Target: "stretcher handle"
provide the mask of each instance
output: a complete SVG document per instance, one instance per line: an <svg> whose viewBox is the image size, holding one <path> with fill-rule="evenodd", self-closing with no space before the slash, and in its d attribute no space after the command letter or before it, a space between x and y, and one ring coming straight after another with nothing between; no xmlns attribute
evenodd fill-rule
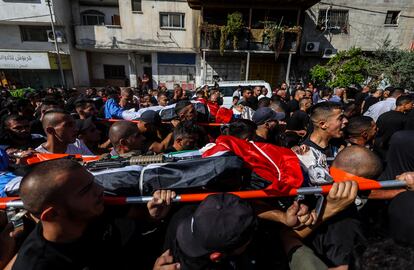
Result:
<svg viewBox="0 0 414 270"><path fill-rule="evenodd" d="M304 187L290 190L289 192L285 193L273 190L260 190L244 191L228 192L238 196L244 199L256 199L278 197L289 197L299 195L324 194L328 194L332 186L333 185L325 185L327 186L311 187ZM110 205L144 204L152 200L153 196L140 196L118 197L105 196L104 198L105 204ZM407 184L403 181L395 180L389 180L372 183L358 183L359 190L373 190L385 188L392 189L405 188ZM172 201L177 202L199 202L203 200L208 196L216 193L200 193L198 194L183 194L179 195ZM12 207L15 208L24 208L23 203L19 197L7 197L5 198L0 198L0 209L4 209Z"/></svg>

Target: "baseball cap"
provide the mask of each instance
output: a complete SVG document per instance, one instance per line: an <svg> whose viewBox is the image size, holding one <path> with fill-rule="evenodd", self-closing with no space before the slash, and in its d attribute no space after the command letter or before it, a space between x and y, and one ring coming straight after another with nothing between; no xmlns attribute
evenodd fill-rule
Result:
<svg viewBox="0 0 414 270"><path fill-rule="evenodd" d="M412 217L412 207L414 204L414 191L407 191L399 194L392 200L389 206L388 211L389 220L390 226L390 233L395 242L400 244L414 246L414 220Z"/></svg>
<svg viewBox="0 0 414 270"><path fill-rule="evenodd" d="M93 124L93 120L92 117L90 117L86 119L77 119L75 122L77 128L79 133L81 133L86 130Z"/></svg>
<svg viewBox="0 0 414 270"><path fill-rule="evenodd" d="M240 247L248 242L251 238L256 228L257 224L256 216L253 209L248 202L244 201L235 195L227 193L211 194L202 201L192 216L182 220L177 229L177 243L183 253L190 257L196 258L214 252L230 252Z"/></svg>
<svg viewBox="0 0 414 270"><path fill-rule="evenodd" d="M257 109L255 113L253 114L252 121L258 125L261 125L269 121L275 120L276 122L285 118L285 113L281 112L276 112L271 109L272 108L267 107L263 107L258 109Z"/></svg>
<svg viewBox="0 0 414 270"><path fill-rule="evenodd" d="M161 118L158 112L150 110L143 112L139 118L137 120L143 121L143 122L151 124L159 125L161 122Z"/></svg>

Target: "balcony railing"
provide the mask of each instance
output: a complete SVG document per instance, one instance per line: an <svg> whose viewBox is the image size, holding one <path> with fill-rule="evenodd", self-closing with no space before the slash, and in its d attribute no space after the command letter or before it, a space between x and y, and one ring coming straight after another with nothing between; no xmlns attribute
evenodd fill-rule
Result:
<svg viewBox="0 0 414 270"><path fill-rule="evenodd" d="M75 26L75 30L76 42L77 46L82 47L105 48L110 48L114 49L118 47L118 41L122 40L122 30L120 26L104 25L96 25L92 26L86 25L79 25Z"/></svg>
<svg viewBox="0 0 414 270"><path fill-rule="evenodd" d="M273 51L278 54L279 53L297 52L302 31L301 27L280 27L277 33L273 32L268 29L254 29L244 28L236 38L237 42L233 42L233 37L228 37L222 41L221 26L208 24L204 23L200 28L200 49L218 50L222 53L225 51L234 51L241 50L269 52Z"/></svg>

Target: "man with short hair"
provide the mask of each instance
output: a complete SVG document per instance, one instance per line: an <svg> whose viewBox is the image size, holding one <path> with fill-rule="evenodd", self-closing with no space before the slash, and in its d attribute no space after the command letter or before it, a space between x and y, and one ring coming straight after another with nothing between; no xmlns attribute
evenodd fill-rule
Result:
<svg viewBox="0 0 414 270"><path fill-rule="evenodd" d="M333 96L329 99L329 101L338 103L343 104L345 100L344 101L344 96L346 93L346 89L343 87L336 87L335 89L334 87L334 92Z"/></svg>
<svg viewBox="0 0 414 270"><path fill-rule="evenodd" d="M335 138L339 139L343 137L343 131L349 121L344 117L342 106L337 103L329 102L323 102L317 104L313 107L310 119L313 125L314 129L310 136L302 143L318 150L328 157L335 157L338 151L338 149L330 144L330 140Z"/></svg>
<svg viewBox="0 0 414 270"><path fill-rule="evenodd" d="M105 118L109 119L113 118L122 119L123 117L123 112L130 109L134 107L133 102L133 92L131 88L122 88L120 92L120 96L119 100L115 97L113 97L107 100L104 107L105 117Z"/></svg>
<svg viewBox="0 0 414 270"><path fill-rule="evenodd" d="M253 95L256 99L257 98L262 94L262 87L260 86L256 86L254 87L252 93L253 91Z"/></svg>
<svg viewBox="0 0 414 270"><path fill-rule="evenodd" d="M136 124L128 121L119 121L112 124L112 125L109 131L109 138L113 146L113 150L111 151L111 155L114 156L120 155L128 153L132 151L137 151L142 155L143 145L145 138L141 133Z"/></svg>
<svg viewBox="0 0 414 270"><path fill-rule="evenodd" d="M245 87L242 91L242 96L239 103L240 104L244 106L246 106L252 109L252 110L256 110L258 106L258 100L254 93L249 87ZM258 92L258 90L260 88L256 88ZM261 92L261 87L260 90Z"/></svg>
<svg viewBox="0 0 414 270"><path fill-rule="evenodd" d="M269 90L265 87L262 87L261 91L261 95L258 96L258 100L263 99L261 98L267 97L268 91Z"/></svg>
<svg viewBox="0 0 414 270"><path fill-rule="evenodd" d="M382 101L376 103L368 108L368 109L364 114L365 116L369 116L370 117L376 121L377 121L378 117L384 113L395 109L396 105L396 99L402 95L404 94L404 90L400 88L394 88L389 97Z"/></svg>
<svg viewBox="0 0 414 270"><path fill-rule="evenodd" d="M77 138L78 131L76 127L74 119L67 113L62 110L53 110L45 113L43 118L42 123L44 130L47 135L47 141L39 146L34 150L41 153L66 154L94 155L87 147L87 146L78 139Z"/></svg>
<svg viewBox="0 0 414 270"><path fill-rule="evenodd" d="M96 117L96 116L98 112L94 103L92 100L82 99L75 101L75 110L77 114L78 114L80 119L86 119L90 117Z"/></svg>
<svg viewBox="0 0 414 270"><path fill-rule="evenodd" d="M132 254L128 245L138 242L142 229L138 227L142 222L136 223L132 220L110 217L108 213L104 213L103 188L94 182L94 177L81 165L75 161L67 159L58 159L37 164L23 179L20 186L20 195L25 208L40 221L37 224L20 249L13 267L16 270L45 270L49 269L76 270L88 269L92 270L117 269L128 269L136 260L136 252ZM174 192L168 191L155 191L153 199L146 205L151 219L158 220L164 218L167 213L172 200L175 196ZM169 264L171 268L165 269L178 269L178 264L164 263L165 267ZM160 269L162 262L158 260L153 269ZM141 263L148 258L143 254L141 258Z"/></svg>
<svg viewBox="0 0 414 270"><path fill-rule="evenodd" d="M312 100L309 98L303 97L305 98L300 99L299 102L299 107L300 109L294 112L293 113L287 121L287 125L286 129L290 131L300 131L299 135L303 136L305 135L309 125L309 119L310 119L308 114L312 105Z"/></svg>
<svg viewBox="0 0 414 270"><path fill-rule="evenodd" d="M276 88L274 94L280 97L283 101L287 102L289 99L288 87L286 83L283 82L280 86L280 88Z"/></svg>
<svg viewBox="0 0 414 270"><path fill-rule="evenodd" d="M345 129L345 138L349 146L350 145L357 145L369 148L371 148L374 139L377 133L377 126L375 122L372 118L365 116L359 116L350 118L348 124Z"/></svg>
<svg viewBox="0 0 414 270"><path fill-rule="evenodd" d="M305 95L305 90L301 88L302 89L297 89L294 94L294 98L287 103L287 115L289 118L291 114L296 111L299 110L299 100L303 98Z"/></svg>
<svg viewBox="0 0 414 270"><path fill-rule="evenodd" d="M361 104L361 113L365 114L364 113L369 109L369 107L380 101L381 98L383 94L383 90L381 89L371 89L370 91L370 95L365 98Z"/></svg>
<svg viewBox="0 0 414 270"><path fill-rule="evenodd" d="M179 102L181 100L188 100L188 97L186 96L184 91L180 85L176 84L175 86L174 84L174 93L173 97L169 102L169 104L173 104Z"/></svg>
<svg viewBox="0 0 414 270"><path fill-rule="evenodd" d="M174 129L173 134L173 141L174 139L173 145L168 148L163 152L165 153L176 152L186 150L195 150L195 148L198 138L199 133L198 126L195 125L191 122L187 121L183 121L178 124Z"/></svg>
<svg viewBox="0 0 414 270"><path fill-rule="evenodd" d="M44 137L38 134L31 134L30 124L28 120L22 116L18 115L10 115L5 118L4 123L4 129L2 133L0 149L7 150L9 156L11 152L17 152L23 150L33 149L45 141Z"/></svg>
<svg viewBox="0 0 414 270"><path fill-rule="evenodd" d="M157 101L159 106L167 106L168 104L168 98L166 94L162 92L160 93L159 93L157 97Z"/></svg>

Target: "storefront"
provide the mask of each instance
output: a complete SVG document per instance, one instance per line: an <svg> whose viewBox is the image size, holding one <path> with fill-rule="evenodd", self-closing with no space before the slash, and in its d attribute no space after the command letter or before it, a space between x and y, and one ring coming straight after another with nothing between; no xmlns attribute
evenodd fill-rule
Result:
<svg viewBox="0 0 414 270"><path fill-rule="evenodd" d="M0 51L0 86L16 86L16 88L29 87L39 89L54 86L61 86L61 77L57 62L57 54L46 52L10 52ZM72 85L73 79L71 69L71 64L69 55L65 54L61 54L62 68L63 68L67 85Z"/></svg>

